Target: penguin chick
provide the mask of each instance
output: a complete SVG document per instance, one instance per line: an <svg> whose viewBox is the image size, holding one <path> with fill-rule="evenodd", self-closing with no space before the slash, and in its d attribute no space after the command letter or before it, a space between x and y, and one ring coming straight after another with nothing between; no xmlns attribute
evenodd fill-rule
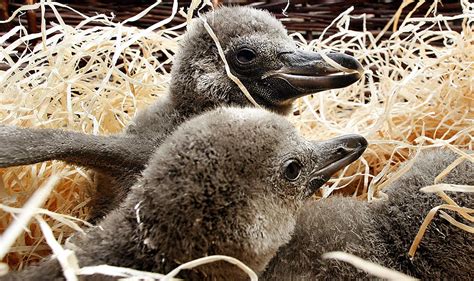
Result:
<svg viewBox="0 0 474 281"><path fill-rule="evenodd" d="M450 279L469 280L474 276L474 244L473 235L452 225L437 215L428 228L412 261L409 257L408 251L425 217L432 208L444 203L437 195L420 192L420 188L433 184L435 177L457 158L457 154L447 150L431 150L422 153L415 161L414 166L404 175L384 190L388 196L388 200L368 203L350 198L334 197L313 202L305 205L298 217L294 234L290 242L279 250L277 255L273 258L263 276L262 280L315 280L352 279L371 279L368 274L344 262L322 259L321 254L332 251L343 251L421 279L442 280ZM474 185L474 163L466 161L451 172L443 181L444 183ZM472 207L474 203L474 196L469 193L449 193L453 200L462 206ZM457 220L462 221L462 217L452 214Z"/></svg>
<svg viewBox="0 0 474 281"><path fill-rule="evenodd" d="M321 142L308 141L300 137L286 119L273 113L258 109L221 108L194 118L180 126L154 153L142 175L119 208L113 211L96 227L90 229L86 234L78 234L71 239L81 267L85 266L105 264L163 273L167 273L180 264L205 256L218 254L235 257L257 272L262 272L279 247L289 240L294 227L298 209L334 173L357 159L367 147L367 141L359 135L349 135ZM245 280L249 277L234 266L221 261L184 272L181 276L187 280ZM58 262L50 261L44 264L9 276L6 280L30 278L36 280L48 272L48 278L61 278L62 274Z"/></svg>
<svg viewBox="0 0 474 281"><path fill-rule="evenodd" d="M145 165L150 156L166 137L180 124L191 117L221 105L247 106L252 105L234 82L227 77L224 64L217 51L216 45L206 30L202 19L195 19L189 26L174 60L171 75L171 83L167 97L139 113L123 134L109 137L93 136L64 131L19 129L0 127L0 167L30 164L48 160L61 160L77 165L91 168L100 173L92 218L99 218L117 206ZM232 73L239 78L259 105L280 114L287 114L296 98L323 90L345 87L357 81L361 76L362 66L353 58L343 54L326 54L333 60L352 72L342 72L325 62L319 53L298 49L281 23L267 12L245 7L222 7L214 12L208 13L204 17L218 38Z"/></svg>

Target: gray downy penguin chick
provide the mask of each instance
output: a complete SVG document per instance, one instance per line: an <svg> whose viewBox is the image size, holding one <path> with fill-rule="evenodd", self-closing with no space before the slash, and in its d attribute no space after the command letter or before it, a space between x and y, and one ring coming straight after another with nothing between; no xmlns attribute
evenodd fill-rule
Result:
<svg viewBox="0 0 474 281"><path fill-rule="evenodd" d="M119 204L128 190L144 167L151 154L174 129L185 120L215 107L223 105L248 106L252 105L236 84L228 78L223 62L218 53L215 43L207 32L201 19L195 19L189 26L174 60L171 75L171 83L168 96L141 112L127 128L124 134L107 137L103 136L90 136L80 133L52 130L40 130L0 127L0 167L5 167L35 163L50 160L61 160L74 164L91 168L100 173L97 195L93 217L100 217ZM240 79L257 103L267 109L282 114L287 114L291 109L293 101L299 97L324 90L345 87L360 79L362 67L355 59L347 55L330 53L327 56L352 72L342 72L325 62L319 53L298 49L281 23L267 12L247 7L223 7L204 16L218 38L232 73Z"/></svg>
<svg viewBox="0 0 474 281"><path fill-rule="evenodd" d="M205 256L219 254L236 257L257 272L262 272L279 247L289 241L295 224L297 212L301 205L338 170L350 164L360 156L367 146L367 141L359 135L349 135L321 142L308 141L300 137L288 121L280 116L263 110L251 108L221 108L197 117L183 124L155 151L142 175L119 208L114 210L96 227L89 229L86 234L77 234L71 239L81 266L106 264L162 273L167 273L180 264ZM245 280L249 277L235 266L221 261L185 272L180 277L190 280ZM42 265L9 275L4 280L34 279L39 280L47 274L48 279L63 278L58 261L50 260Z"/></svg>
<svg viewBox="0 0 474 281"><path fill-rule="evenodd" d="M384 190L388 196L388 200L369 203L350 198L334 197L306 204L298 217L294 234L291 241L285 246L281 248L263 275L263 280L318 280L351 279L371 279L368 274L344 262L322 259L321 254L332 251L344 251L415 277L423 279L440 280L454 279L459 280L470 280L474 274L474 238L472 233L459 229L437 215L428 228L412 261L409 257L408 251L425 217L432 208L444 203L437 195L422 193L419 188L433 184L435 177L457 158L457 154L447 150L429 150L419 155L411 169ZM474 163L467 160L452 171L442 182L454 184L474 185ZM458 193L450 192L451 198L461 206L470 207L474 206L474 196L470 193ZM459 221L464 222L460 216L446 211Z"/></svg>

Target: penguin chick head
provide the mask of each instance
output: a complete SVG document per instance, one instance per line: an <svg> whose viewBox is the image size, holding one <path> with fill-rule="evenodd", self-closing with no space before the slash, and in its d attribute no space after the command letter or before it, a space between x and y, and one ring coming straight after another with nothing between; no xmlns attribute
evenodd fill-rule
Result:
<svg viewBox="0 0 474 281"><path fill-rule="evenodd" d="M133 188L129 201L130 208L140 204L140 225L137 229L137 236L148 247L160 253L159 262L168 261L170 265L165 264L157 269L167 272L178 264L209 255L228 255L239 259L258 272L262 271L281 245L289 241L295 224L295 217L300 206L308 198L338 170L356 160L368 145L363 137L352 135L321 142L311 142L300 137L289 122L279 115L255 108L221 108L202 115L184 123L161 145L150 161L138 185ZM207 276L224 277L231 280L244 278L243 273L234 266L224 263L218 263L200 267L195 270Z"/></svg>
<svg viewBox="0 0 474 281"><path fill-rule="evenodd" d="M346 68L347 73L337 69L327 63L319 53L299 49L280 22L267 12L247 7L222 7L199 18L194 19L181 42L181 47L176 56L172 71L172 97L177 103L186 105L193 104L252 105L236 84L227 76L224 63L219 54L215 43L206 29L205 20L218 38L230 70L244 85L258 104L277 113L285 114L289 112L292 102L299 97L324 90L345 87L361 79L362 66L352 57L344 54L328 53L329 58Z"/></svg>

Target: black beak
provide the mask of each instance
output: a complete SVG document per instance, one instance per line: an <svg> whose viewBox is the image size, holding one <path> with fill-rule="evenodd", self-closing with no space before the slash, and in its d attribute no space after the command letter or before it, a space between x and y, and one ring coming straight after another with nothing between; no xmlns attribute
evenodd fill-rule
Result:
<svg viewBox="0 0 474 281"><path fill-rule="evenodd" d="M352 163L360 157L367 147L368 143L366 139L359 135L346 135L321 142L317 142L318 150L323 149L324 153L326 156L310 176L310 180L305 195L309 197L319 188L330 179L333 174Z"/></svg>
<svg viewBox="0 0 474 281"><path fill-rule="evenodd" d="M325 56L333 62L326 61L320 53L312 52L298 49L293 52L280 53L280 59L284 65L281 69L264 74L264 79L278 79L285 82L295 90L282 94L287 96L280 97L281 101L290 100L313 93L326 90L346 87L359 80L363 74L363 69L360 63L354 58L348 55L336 53L330 53Z"/></svg>

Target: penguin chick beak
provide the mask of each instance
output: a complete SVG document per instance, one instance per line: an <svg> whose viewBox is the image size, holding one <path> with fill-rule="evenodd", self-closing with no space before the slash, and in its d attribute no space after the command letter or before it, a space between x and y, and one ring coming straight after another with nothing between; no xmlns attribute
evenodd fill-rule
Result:
<svg viewBox="0 0 474 281"><path fill-rule="evenodd" d="M283 81L290 85L295 91L286 93L287 96L280 97L280 100L287 101L291 101L299 97L325 90L341 88L351 85L360 79L363 75L364 70L359 62L351 56L339 53L330 53L325 56L334 62L328 62L318 53L298 49L291 52L284 52L280 53L279 57L284 66L277 70L270 71L263 76L264 79L278 79Z"/></svg>
<svg viewBox="0 0 474 281"><path fill-rule="evenodd" d="M325 153L328 157L324 159L317 169L311 173L308 187L305 193L306 198L313 195L315 191L328 181L334 173L347 166L359 158L368 146L367 140L363 137L359 135L352 134L331 139L327 141L315 143L319 147L323 146Z"/></svg>

